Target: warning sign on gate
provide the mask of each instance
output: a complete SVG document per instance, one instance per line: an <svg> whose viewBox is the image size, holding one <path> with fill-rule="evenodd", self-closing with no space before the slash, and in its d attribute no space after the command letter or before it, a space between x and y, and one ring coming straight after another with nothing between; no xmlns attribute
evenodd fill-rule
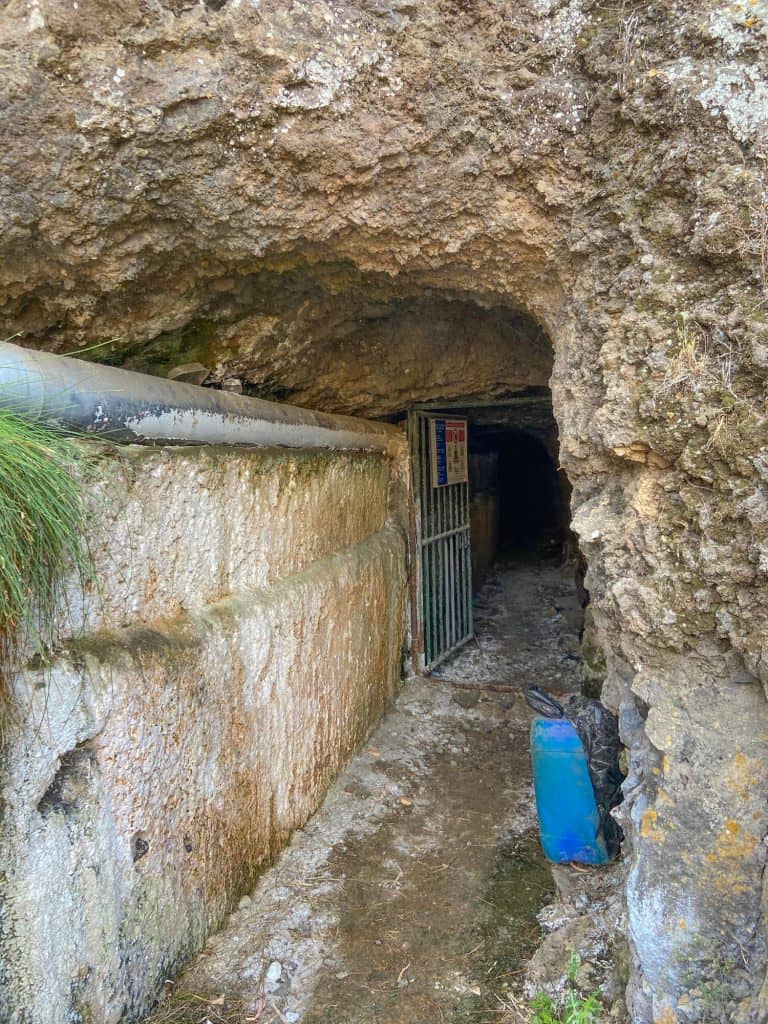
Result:
<svg viewBox="0 0 768 1024"><path fill-rule="evenodd" d="M467 421L462 419L430 418L431 477L434 487L467 482L468 476L467 443L468 439Z"/></svg>

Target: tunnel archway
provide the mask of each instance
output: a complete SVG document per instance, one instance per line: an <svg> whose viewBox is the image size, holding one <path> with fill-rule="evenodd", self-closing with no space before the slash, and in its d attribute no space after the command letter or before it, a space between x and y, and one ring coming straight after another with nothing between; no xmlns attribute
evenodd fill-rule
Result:
<svg viewBox="0 0 768 1024"><path fill-rule="evenodd" d="M92 359L164 376L179 363L199 362L208 373L205 382L210 387L237 380L246 394L330 412L374 418L400 419L408 409L430 403L444 406L496 402L548 387L553 368L553 343L538 318L523 305L503 295L436 287L415 276L396 277L361 271L347 263L298 264L280 271L268 267L229 277L205 317L139 342L114 341L93 351Z"/></svg>
<svg viewBox="0 0 768 1024"><path fill-rule="evenodd" d="M471 529L471 600L501 556L558 557L569 531L570 487L563 471L557 468L559 441L550 388L555 350L546 329L524 304L504 296L436 287L413 275L390 277L341 262L306 263L295 259L279 269L273 264L229 279L205 320L118 352L98 356L134 368L167 374L175 361L199 358L208 386L241 388L243 393L321 410L400 422L414 409L466 417L469 425L469 485ZM433 606L452 608L452 600L440 598ZM466 576L459 565L451 587Z"/></svg>

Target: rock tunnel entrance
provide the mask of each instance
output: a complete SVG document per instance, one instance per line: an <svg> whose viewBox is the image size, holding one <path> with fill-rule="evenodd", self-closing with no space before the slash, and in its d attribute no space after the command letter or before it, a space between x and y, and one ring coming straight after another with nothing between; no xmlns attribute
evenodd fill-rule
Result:
<svg viewBox="0 0 768 1024"><path fill-rule="evenodd" d="M537 840L531 793L524 686L531 681L560 694L579 690L582 599L575 586L568 481L558 466L559 439L549 384L553 361L552 343L532 317L515 309L449 294L392 295L392 284L333 295L317 269L312 283L290 281L270 319L255 359L238 342L238 327L226 327L228 342L238 352L215 365L208 383L239 379L245 392L335 413L351 413L411 427L419 416L425 472L432 473L429 424L436 419L466 423L466 472L440 509L430 478L422 497L427 525L444 546L444 561L418 547L410 565L413 583L443 573L428 609L434 620L451 620L441 636L447 658L424 654L424 605L412 595L413 665L420 671L331 790L322 808L233 916L230 923L178 983L180 991L225 993L227 1005L304 1023L433 1024L436 1019L478 1022L520 992L520 976L538 941L536 914L553 894L552 878ZM281 358L281 340L300 330L306 342L302 357ZM289 912L274 899L288 889L298 894ZM242 329L258 327L255 316ZM317 865L307 879L306 863Z"/></svg>
<svg viewBox="0 0 768 1024"><path fill-rule="evenodd" d="M529 714L520 690L529 680L561 694L579 689L579 599L564 554L569 545L568 482L557 468L557 431L549 390L542 385L516 391L503 399L424 403L422 417L466 422L469 433L465 488L468 542L463 580L477 612L469 642L428 674L410 679L375 731L331 787L325 802L188 970L177 981L152 1024L165 1024L164 1009L180 1000L221 1013L221 1020L261 1019L309 1024L432 1024L438 1020L476 1024L492 1019L517 1024L516 1008L525 998L520 981L541 937L536 916L555 894L552 874L539 846L531 792L528 741ZM434 531L441 536L462 519L457 516Z"/></svg>
<svg viewBox="0 0 768 1024"><path fill-rule="evenodd" d="M281 451L226 453L180 453L167 458L182 478L185 459L202 459L192 474L221 505L223 546L247 536L271 562L258 582L224 581L221 601L238 590L258 590L253 618L236 625L255 671L272 650L281 665L262 706L275 717L252 727L273 738L263 744L264 767L245 815L265 836L244 835L235 855L246 865L209 913L213 930L222 923L224 906L240 906L177 984L196 1001L204 991L244 1009L239 1017L320 1024L432 1024L439 1018L478 1021L515 987L538 941L536 914L552 894L552 879L536 838L523 688L530 681L561 694L579 689L580 603L564 553L569 538L568 482L558 468L558 433L549 386L553 347L536 320L522 311L453 294L402 294L382 282L373 296L362 287L337 295L318 270L312 279L292 277L284 291L264 288L260 313L205 328L205 350L166 352L162 338L130 350L122 364L179 378L177 357L206 359L193 368L207 386L390 423L421 417L425 465L431 465L429 424L437 419L463 424L461 471L439 513L431 479L427 486L430 526L447 557L431 563L440 578L430 606L442 643L400 691L403 652L407 644L407 450L398 429L375 426L388 437L387 447L365 445L287 456ZM133 875L154 870L162 840L149 830L131 828ZM230 741L217 749L225 766L256 763L250 751L232 753ZM155 982L142 973L133 1016L144 1012ZM169 857L197 854L196 832L185 824L183 846ZM274 526L273 542L261 544L252 527L257 518ZM192 652L181 668L193 694L199 672ZM281 605L259 589L273 571ZM273 900L288 888L302 897L290 908ZM219 649L235 657L242 646L225 636ZM300 718L291 702L299 692L310 696ZM256 274L241 290L253 300L260 283ZM269 871L265 864L292 836L289 847ZM284 342L302 335L303 359ZM263 515L285 498L285 515ZM252 728L232 728L247 746ZM274 736L290 758L273 757ZM325 773L309 779L313 758ZM385 709L374 738L364 742ZM162 865L163 878L181 876ZM239 508L249 525L233 521Z"/></svg>
<svg viewBox="0 0 768 1024"><path fill-rule="evenodd" d="M458 649L480 644L471 614L465 618L464 601L470 601L479 610L480 630L488 624L488 616L511 615L509 607L504 607L504 588L529 587L531 574L549 566L562 576L562 589L571 608L570 617L581 636L588 596L583 584L585 564L570 526L570 484L564 471L558 467L558 432L548 388L532 388L503 402L487 402L463 405L430 406L409 420L415 489L413 541L414 573L414 661L418 667L444 675L469 660ZM437 464L441 432L466 427L466 453L456 459L466 458L466 484L442 485L435 478ZM508 624L512 648L531 625L524 620L532 613L546 614L546 608L533 606L518 623L512 614ZM434 508L443 498L451 511L447 518ZM568 656L577 661L578 649L571 643Z"/></svg>
<svg viewBox="0 0 768 1024"><path fill-rule="evenodd" d="M548 645L568 612L557 581L529 560L528 589L501 581L493 566L504 548L501 520L515 551L545 550L557 522L538 532L505 480L536 475L503 460L513 432L531 427L481 418L482 403L514 404L551 383L574 494L574 523L589 561L594 633L603 646L604 702L618 714L630 754L625 811L628 858L622 924L631 1020L768 1019L765 869L768 826L768 548L766 167L766 4L465 3L188 3L126 4L87 4L73 23L59 3L3 5L4 98L7 103L0 303L4 337L56 353L96 347L95 358L160 375L195 362L215 385L315 409L390 420L423 403L472 415L472 434L503 471L499 487L477 488L475 563L475 659L487 678L523 679ZM110 582L124 554L127 580L106 620L119 670L90 678L61 655L57 669L78 713L54 722L41 757L19 732L17 762L4 756L0 844L9 912L0 916L0 1018L38 1023L143 1012L165 970L175 970L236 903L243 877L316 806L314 784L335 772L361 735L338 723L369 723L386 633L393 690L402 664L406 560L401 520L389 515L382 465L343 456L340 475L321 459L276 457L267 474L284 506L242 468L267 463L261 452L221 457L226 469L180 452L138 457L129 513L121 513L103 558ZM444 832L440 806L427 814L399 742L384 743L391 775L348 782L360 792L396 792L381 814L421 817L427 838ZM92 797L71 814L38 812L64 750L93 739L98 747ZM237 642L222 639L242 618L193 623L197 652L163 624L266 586L271 610ZM370 850L390 889L370 877L378 903L460 873L448 850L402 878L400 852ZM395 953L396 914L385 945L390 990L430 996L455 982ZM335 579L337 534L348 593L337 582L321 602L304 577L272 596L278 582L312 571L324 538L325 580ZM486 664L500 591L513 614L495 625L520 639L520 659ZM447 725L446 791L459 792L454 769L483 730ZM378 980L357 975L350 955L331 1001L349 1008ZM348 678L331 666L302 674L324 626L330 635L317 658L340 652L358 658ZM551 648L552 683L585 652L571 635L572 652ZM373 617L398 577L396 624L387 632ZM204 744L217 732L224 784L212 785ZM133 862L129 838L152 822L149 854ZM405 733L441 716L447 708L419 704ZM392 531L360 552L373 518ZM174 764L190 790L168 784L161 770ZM143 641L141 673L121 655ZM272 991L285 1020L304 1011ZM255 990L247 1016L270 1018ZM290 504L313 480L316 503ZM557 331L555 369L550 342L534 317ZM444 1017L424 1004L408 1023ZM343 644L353 617L364 641ZM45 910L31 920L29 893L38 894ZM310 728L293 708L321 710ZM295 962L267 942L258 954ZM252 782L253 805L239 803Z"/></svg>

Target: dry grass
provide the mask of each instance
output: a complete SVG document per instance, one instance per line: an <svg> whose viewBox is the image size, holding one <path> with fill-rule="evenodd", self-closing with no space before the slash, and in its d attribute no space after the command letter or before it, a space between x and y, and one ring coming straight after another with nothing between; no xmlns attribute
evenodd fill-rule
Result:
<svg viewBox="0 0 768 1024"><path fill-rule="evenodd" d="M176 988L172 983L168 983L158 1005L153 1013L145 1020L144 1024L253 1024L269 1024L280 1021L280 1017L265 1004L260 1010L248 1010L239 997L222 994L198 994Z"/></svg>
<svg viewBox="0 0 768 1024"><path fill-rule="evenodd" d="M706 446L707 451L713 449L720 451L725 450L730 440L730 436L735 424L736 414L732 412L721 412L717 417Z"/></svg>
<svg viewBox="0 0 768 1024"><path fill-rule="evenodd" d="M740 392L735 379L739 352L728 339L713 343L710 335L703 326L684 313L679 316L676 331L676 348L663 375L655 380L654 397L677 397L694 396L702 400L706 413L709 436L704 449L725 452L745 428L753 431L762 429L765 423L765 416L757 400Z"/></svg>
<svg viewBox="0 0 768 1024"><path fill-rule="evenodd" d="M618 39L619 59L619 70L617 84L618 93L622 98L627 95L630 81L636 62L634 52L638 36L639 22L639 16L634 13L621 20Z"/></svg>
<svg viewBox="0 0 768 1024"><path fill-rule="evenodd" d="M746 223L741 232L739 251L742 257L756 257L759 262L761 283L764 291L768 291L768 187L764 187L748 200L746 210ZM763 179L768 169L768 161L763 160Z"/></svg>
<svg viewBox="0 0 768 1024"><path fill-rule="evenodd" d="M679 316L676 331L676 350L662 379L656 385L656 395L686 392L697 394L717 388L737 398L733 390L734 359L732 347L728 346L715 350L708 332L696 321L690 318L685 312Z"/></svg>
<svg viewBox="0 0 768 1024"><path fill-rule="evenodd" d="M500 1005L500 1013L499 1024L531 1024L533 1017L533 1013L527 1001L514 994L506 994Z"/></svg>

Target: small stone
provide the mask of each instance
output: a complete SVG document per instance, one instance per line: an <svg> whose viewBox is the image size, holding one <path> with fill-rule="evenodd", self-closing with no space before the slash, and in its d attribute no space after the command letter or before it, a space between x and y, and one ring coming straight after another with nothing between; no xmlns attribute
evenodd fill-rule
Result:
<svg viewBox="0 0 768 1024"><path fill-rule="evenodd" d="M474 690L458 689L453 692L452 697L453 702L465 709L473 708L478 704L480 697L480 690Z"/></svg>
<svg viewBox="0 0 768 1024"><path fill-rule="evenodd" d="M283 1015L284 1019L290 1024L296 1024L300 1019L300 1014L295 1011L286 1011Z"/></svg>
<svg viewBox="0 0 768 1024"><path fill-rule="evenodd" d="M266 973L266 980L273 984L278 984L282 976L282 967L281 963L277 961L273 961L270 965Z"/></svg>
<svg viewBox="0 0 768 1024"><path fill-rule="evenodd" d="M244 895L240 900L238 904L238 909L243 910L247 909L251 907L253 902L250 896Z"/></svg>
<svg viewBox="0 0 768 1024"><path fill-rule="evenodd" d="M561 644L567 653L575 655L579 655L581 650L581 645L577 636L572 636L566 635L561 638Z"/></svg>
<svg viewBox="0 0 768 1024"><path fill-rule="evenodd" d="M210 369L199 363L193 362L194 363L181 364L171 369L168 373L168 379L179 382L200 385L205 381L210 374Z"/></svg>
<svg viewBox="0 0 768 1024"><path fill-rule="evenodd" d="M148 853L149 849L149 844L141 832L137 832L134 836L132 840L133 858L134 862L138 861Z"/></svg>
<svg viewBox="0 0 768 1024"><path fill-rule="evenodd" d="M343 980L349 977L349 972L343 971L339 971L341 972L337 972L335 976L337 980Z"/></svg>

